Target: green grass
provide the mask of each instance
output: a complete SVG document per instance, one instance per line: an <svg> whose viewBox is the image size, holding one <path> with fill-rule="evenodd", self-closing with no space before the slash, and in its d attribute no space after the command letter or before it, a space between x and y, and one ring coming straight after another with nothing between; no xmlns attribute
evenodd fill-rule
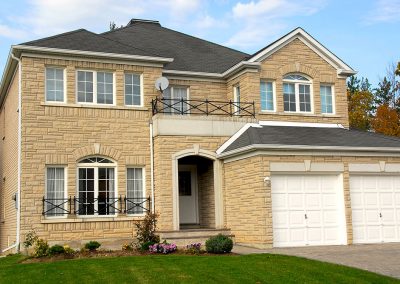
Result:
<svg viewBox="0 0 400 284"><path fill-rule="evenodd" d="M19 263L24 257L17 255L0 258L0 283L175 283L179 282L194 283L304 283L399 283L400 281L387 277L357 269L295 257L287 256L262 254L264 255L230 256L190 256L180 255L140 256L105 258L97 258L66 260L49 263Z"/></svg>

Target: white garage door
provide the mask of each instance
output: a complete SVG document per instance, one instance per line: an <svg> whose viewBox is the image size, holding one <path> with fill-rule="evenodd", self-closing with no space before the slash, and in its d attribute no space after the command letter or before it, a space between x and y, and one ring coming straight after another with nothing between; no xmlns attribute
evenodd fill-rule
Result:
<svg viewBox="0 0 400 284"><path fill-rule="evenodd" d="M346 243L343 190L340 185L338 176L334 175L275 175L271 178L273 226L273 243L275 247L305 246L308 245L334 245Z"/></svg>
<svg viewBox="0 0 400 284"><path fill-rule="evenodd" d="M350 185L352 212L353 236L353 243L360 243L400 242L400 176L389 176L365 175L363 176L350 176Z"/></svg>

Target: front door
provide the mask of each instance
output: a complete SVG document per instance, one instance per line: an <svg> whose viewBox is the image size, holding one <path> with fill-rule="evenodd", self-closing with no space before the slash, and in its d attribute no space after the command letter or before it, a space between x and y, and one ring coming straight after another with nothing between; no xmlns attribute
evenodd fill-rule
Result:
<svg viewBox="0 0 400 284"><path fill-rule="evenodd" d="M178 178L179 180L179 212L180 224L199 224L198 204L197 183L197 169L195 165L180 165L179 168Z"/></svg>

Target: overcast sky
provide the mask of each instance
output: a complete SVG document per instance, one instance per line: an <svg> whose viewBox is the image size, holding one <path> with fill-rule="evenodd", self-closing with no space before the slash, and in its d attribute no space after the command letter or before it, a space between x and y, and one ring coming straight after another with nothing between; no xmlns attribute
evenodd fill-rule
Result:
<svg viewBox="0 0 400 284"><path fill-rule="evenodd" d="M384 76L387 64L400 60L400 0L354 1L313 0L257 0L249 1L211 0L207 1L193 0L45 0L6 1L2 0L0 12L0 69L3 70L11 45L80 28L84 28L94 32L108 31L110 21L114 21L117 25L126 25L131 18L138 18L158 20L163 26L196 36L249 53L255 52L295 28L300 26L347 63L359 72L359 76L368 77L373 84L377 83L380 77Z"/></svg>

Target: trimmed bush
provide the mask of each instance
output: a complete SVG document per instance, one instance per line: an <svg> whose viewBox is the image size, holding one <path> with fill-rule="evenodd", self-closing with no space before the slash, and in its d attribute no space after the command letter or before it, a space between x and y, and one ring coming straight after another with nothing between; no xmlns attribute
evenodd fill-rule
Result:
<svg viewBox="0 0 400 284"><path fill-rule="evenodd" d="M42 239L37 239L35 243L34 252L34 256L37 257L43 257L48 255L49 253L49 247L48 242Z"/></svg>
<svg viewBox="0 0 400 284"><path fill-rule="evenodd" d="M56 244L51 247L50 247L48 251L49 255L53 255L62 254L66 251L65 250L63 246L59 245Z"/></svg>
<svg viewBox="0 0 400 284"><path fill-rule="evenodd" d="M233 247L233 243L232 239L227 236L220 234L219 235L211 237L205 242L207 252L211 253L220 254L227 253L231 252L231 251Z"/></svg>
<svg viewBox="0 0 400 284"><path fill-rule="evenodd" d="M86 247L84 248L90 251L95 251L102 245L99 242L95 241L91 241L87 243L86 243L84 247Z"/></svg>

